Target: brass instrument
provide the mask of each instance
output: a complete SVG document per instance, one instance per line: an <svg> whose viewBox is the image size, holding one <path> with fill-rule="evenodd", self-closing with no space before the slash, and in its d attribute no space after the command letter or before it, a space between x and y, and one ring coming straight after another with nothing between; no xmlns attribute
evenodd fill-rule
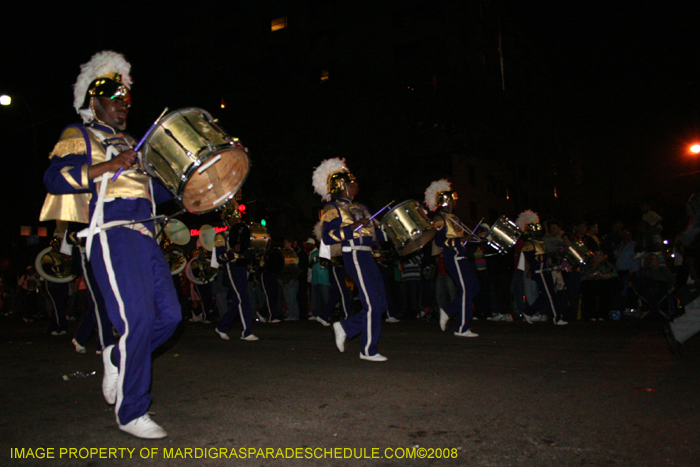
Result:
<svg viewBox="0 0 700 467"><path fill-rule="evenodd" d="M72 273L72 257L59 252L62 239L59 237L54 237L50 246L41 251L38 255L35 261L35 266L36 270L42 277L48 281L56 283L67 283L76 279L76 275Z"/></svg>
<svg viewBox="0 0 700 467"><path fill-rule="evenodd" d="M212 282L216 279L219 269L211 267L211 256L212 252L207 250L205 247L201 247L196 250L191 260L186 265L185 273L190 281L198 285L204 285Z"/></svg>
<svg viewBox="0 0 700 467"><path fill-rule="evenodd" d="M184 250L181 246L174 244L167 238L162 245L162 249L169 266L172 275L178 275L185 269L187 262Z"/></svg>
<svg viewBox="0 0 700 467"><path fill-rule="evenodd" d="M170 219L163 229L166 237L162 243L161 247L169 266L172 275L178 275L184 270L187 264L187 260L183 246L190 242L190 231L184 223L176 219Z"/></svg>

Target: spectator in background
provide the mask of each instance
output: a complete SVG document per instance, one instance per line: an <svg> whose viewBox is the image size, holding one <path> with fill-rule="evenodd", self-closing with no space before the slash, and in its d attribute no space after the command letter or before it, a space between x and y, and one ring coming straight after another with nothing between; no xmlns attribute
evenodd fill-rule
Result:
<svg viewBox="0 0 700 467"><path fill-rule="evenodd" d="M561 229L559 223L554 220L550 220L547 225L547 234L543 236L543 240L546 244L549 252L556 252L563 247L564 241L561 235Z"/></svg>

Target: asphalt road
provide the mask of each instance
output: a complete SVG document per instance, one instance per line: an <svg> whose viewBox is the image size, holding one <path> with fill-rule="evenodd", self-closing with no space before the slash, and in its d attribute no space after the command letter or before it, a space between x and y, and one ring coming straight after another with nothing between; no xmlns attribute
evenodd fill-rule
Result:
<svg viewBox="0 0 700 467"><path fill-rule="evenodd" d="M379 351L390 358L385 364L359 360L359 338L349 342L343 355L336 350L331 329L312 321L254 324L260 342L222 341L209 324L183 322L175 336L154 357L152 418L168 430L169 438L156 441L139 440L117 430L113 411L101 398L101 358L94 353L94 337L86 354L77 354L70 343L71 335L56 337L45 335L45 322L25 323L7 320L0 322L0 360L2 364L2 421L0 425L0 466L90 466L123 465L211 466L226 465L259 466L402 466L425 465L508 466L700 466L700 433L697 401L700 396L700 337L689 341L680 360L668 351L659 322L633 320L616 323L575 323L562 328L548 324L476 322L472 327L480 338L459 338L438 329L438 323L419 321L384 324Z"/></svg>

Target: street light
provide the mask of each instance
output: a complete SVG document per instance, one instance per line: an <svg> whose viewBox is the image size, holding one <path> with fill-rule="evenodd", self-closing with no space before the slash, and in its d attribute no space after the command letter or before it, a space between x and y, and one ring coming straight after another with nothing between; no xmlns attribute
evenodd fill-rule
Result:
<svg viewBox="0 0 700 467"><path fill-rule="evenodd" d="M0 95L0 105L7 106L9 106L10 105L12 100L10 96L6 95Z"/></svg>
<svg viewBox="0 0 700 467"><path fill-rule="evenodd" d="M694 154L700 154L700 144L693 144L690 148L690 152L692 152Z"/></svg>

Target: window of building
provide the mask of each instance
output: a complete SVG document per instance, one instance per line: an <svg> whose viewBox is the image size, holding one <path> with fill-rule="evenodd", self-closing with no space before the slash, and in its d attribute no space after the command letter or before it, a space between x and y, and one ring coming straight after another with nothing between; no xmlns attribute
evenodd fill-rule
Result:
<svg viewBox="0 0 700 467"><path fill-rule="evenodd" d="M283 29L287 27L287 20L288 22L287 16L283 16L272 20L271 23L271 30L272 32Z"/></svg>
<svg viewBox="0 0 700 467"><path fill-rule="evenodd" d="M326 82L329 80L329 70L327 69L325 69L321 71L321 75L320 79L321 83Z"/></svg>

